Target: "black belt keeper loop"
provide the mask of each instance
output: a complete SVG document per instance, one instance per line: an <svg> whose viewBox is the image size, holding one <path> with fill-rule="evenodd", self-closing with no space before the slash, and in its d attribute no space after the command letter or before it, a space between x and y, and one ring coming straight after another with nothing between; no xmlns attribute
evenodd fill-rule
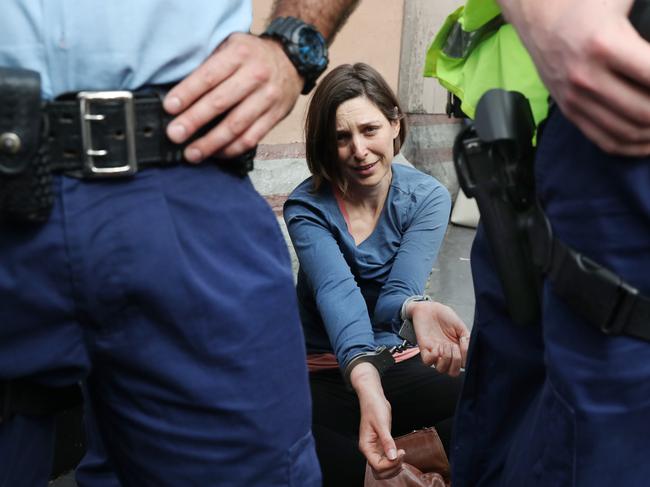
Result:
<svg viewBox="0 0 650 487"><path fill-rule="evenodd" d="M616 305L612 308L612 312L604 326L601 326L601 330L606 334L612 334L614 335L624 333L627 325L630 321L634 314L639 295L638 290L630 286L625 283L621 282L618 289L619 291Z"/></svg>

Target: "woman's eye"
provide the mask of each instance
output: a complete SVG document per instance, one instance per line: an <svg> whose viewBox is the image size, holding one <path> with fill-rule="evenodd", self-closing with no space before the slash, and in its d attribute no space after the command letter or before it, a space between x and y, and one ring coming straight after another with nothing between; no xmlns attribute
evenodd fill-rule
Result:
<svg viewBox="0 0 650 487"><path fill-rule="evenodd" d="M342 133L338 133L336 136L337 143L338 142L345 142L348 138L348 134Z"/></svg>
<svg viewBox="0 0 650 487"><path fill-rule="evenodd" d="M371 126L366 128L366 133L369 134L373 134L377 132L378 128L378 127Z"/></svg>

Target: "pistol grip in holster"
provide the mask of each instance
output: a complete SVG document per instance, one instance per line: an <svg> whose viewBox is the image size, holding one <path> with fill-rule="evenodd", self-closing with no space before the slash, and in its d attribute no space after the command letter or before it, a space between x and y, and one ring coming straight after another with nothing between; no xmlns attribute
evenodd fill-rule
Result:
<svg viewBox="0 0 650 487"><path fill-rule="evenodd" d="M515 323L522 325L537 324L540 314L540 301L541 277L535 267L529 250L527 226L535 210L533 174L533 153L532 140L535 128L528 101L521 94L499 90L491 90L478 103L475 121L463 129L456 139L454 146L454 161L461 187L468 197L475 197L478 206L511 317Z"/></svg>

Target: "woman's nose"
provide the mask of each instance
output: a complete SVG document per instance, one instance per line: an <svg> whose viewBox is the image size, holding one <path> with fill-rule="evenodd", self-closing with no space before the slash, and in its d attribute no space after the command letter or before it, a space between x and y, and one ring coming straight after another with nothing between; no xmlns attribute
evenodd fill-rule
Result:
<svg viewBox="0 0 650 487"><path fill-rule="evenodd" d="M359 136L354 136L352 139L352 148L354 156L358 159L362 159L366 156L368 151L366 142L363 137Z"/></svg>

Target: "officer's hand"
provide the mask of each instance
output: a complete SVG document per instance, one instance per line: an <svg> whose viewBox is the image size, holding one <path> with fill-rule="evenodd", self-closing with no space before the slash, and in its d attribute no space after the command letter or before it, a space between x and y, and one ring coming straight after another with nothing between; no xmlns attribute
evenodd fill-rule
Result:
<svg viewBox="0 0 650 487"><path fill-rule="evenodd" d="M350 380L359 400L361 416L359 434L359 449L366 458L376 478L389 478L397 474L401 470L405 453L403 449L398 450L391 435L391 406L385 397L378 372L371 364L363 362L354 367L350 375Z"/></svg>
<svg viewBox="0 0 650 487"><path fill-rule="evenodd" d="M642 39L629 22L628 16L633 0L555 0L551 2L516 0L500 0L507 17L515 26L533 58L543 80L564 114L580 128L586 136L607 152L621 155L642 156L650 154L650 45Z"/></svg>
<svg viewBox="0 0 650 487"><path fill-rule="evenodd" d="M454 376L459 375L461 368L465 366L470 334L468 329L452 308L434 301L409 302L406 315L411 317L418 344L423 362L428 365L434 365L439 372Z"/></svg>
<svg viewBox="0 0 650 487"><path fill-rule="evenodd" d="M205 62L166 95L163 106L170 114L178 115L170 124L167 130L168 138L177 143L182 143L201 127L222 113L230 110L225 119L209 132L186 148L185 157L188 161L197 162L215 153L228 158L239 155L255 147L265 134L291 110L305 82L283 51L281 45L276 41L247 34L235 33L225 40Z"/></svg>

